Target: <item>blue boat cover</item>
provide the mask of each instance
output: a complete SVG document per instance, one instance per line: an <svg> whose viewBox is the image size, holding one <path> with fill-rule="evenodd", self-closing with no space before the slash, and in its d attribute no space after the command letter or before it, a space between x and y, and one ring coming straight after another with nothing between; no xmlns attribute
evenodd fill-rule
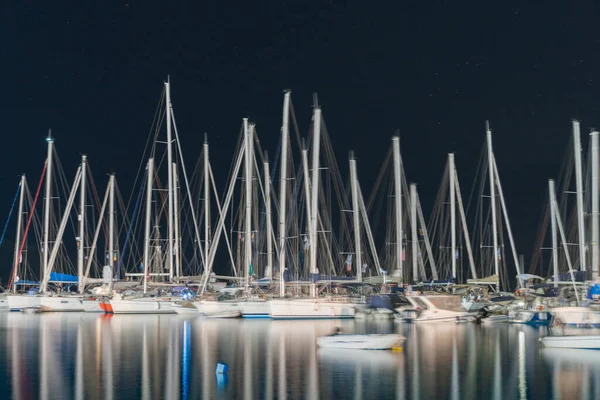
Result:
<svg viewBox="0 0 600 400"><path fill-rule="evenodd" d="M57 273L58 272L51 272L49 282L60 283L78 283L78 277L73 275Z"/></svg>

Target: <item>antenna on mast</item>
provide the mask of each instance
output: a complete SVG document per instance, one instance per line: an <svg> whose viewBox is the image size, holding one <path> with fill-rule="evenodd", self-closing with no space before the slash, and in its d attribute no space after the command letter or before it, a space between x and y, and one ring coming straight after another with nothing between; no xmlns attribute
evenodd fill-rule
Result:
<svg viewBox="0 0 600 400"><path fill-rule="evenodd" d="M319 108L318 95L319 94L315 92L314 94L313 92L313 108Z"/></svg>

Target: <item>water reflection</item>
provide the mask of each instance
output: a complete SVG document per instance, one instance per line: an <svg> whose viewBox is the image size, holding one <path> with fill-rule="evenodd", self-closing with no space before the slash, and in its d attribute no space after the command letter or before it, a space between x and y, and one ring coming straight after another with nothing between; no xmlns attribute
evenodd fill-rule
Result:
<svg viewBox="0 0 600 400"><path fill-rule="evenodd" d="M392 322L372 321L286 321L201 319L176 316L103 316L83 314L26 315L18 313L2 313L0 317L0 329L5 339L0 347L0 381L4 381L12 399L104 399L137 398L147 399L234 398L254 399L337 398L444 398L453 399L600 398L600 352L581 350L541 349L536 339L547 331L523 326L478 326L466 324L396 325ZM332 332L337 325L347 332L398 332L408 337L401 352L333 350L316 348L316 337ZM219 361L229 366L229 374L219 375L214 372Z"/></svg>

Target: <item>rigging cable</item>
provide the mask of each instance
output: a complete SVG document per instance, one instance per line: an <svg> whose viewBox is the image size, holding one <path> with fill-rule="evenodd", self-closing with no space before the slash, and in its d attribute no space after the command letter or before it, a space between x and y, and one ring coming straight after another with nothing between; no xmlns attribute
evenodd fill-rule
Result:
<svg viewBox="0 0 600 400"><path fill-rule="evenodd" d="M1 236L0 237L0 247L2 243L6 232L8 227L9 222L13 212L15 204L20 192L21 188L21 181L19 181L18 187L14 198L9 212L8 217L4 226L4 228Z"/></svg>

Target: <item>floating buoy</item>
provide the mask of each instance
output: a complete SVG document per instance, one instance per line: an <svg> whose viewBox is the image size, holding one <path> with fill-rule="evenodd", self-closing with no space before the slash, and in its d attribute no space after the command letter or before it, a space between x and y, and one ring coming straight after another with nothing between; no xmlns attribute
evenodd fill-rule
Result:
<svg viewBox="0 0 600 400"><path fill-rule="evenodd" d="M226 363L218 362L216 368L216 374L227 374L228 369L228 365Z"/></svg>
<svg viewBox="0 0 600 400"><path fill-rule="evenodd" d="M392 347L392 351L394 352L398 352L403 350L403 347L399 346L395 347Z"/></svg>

